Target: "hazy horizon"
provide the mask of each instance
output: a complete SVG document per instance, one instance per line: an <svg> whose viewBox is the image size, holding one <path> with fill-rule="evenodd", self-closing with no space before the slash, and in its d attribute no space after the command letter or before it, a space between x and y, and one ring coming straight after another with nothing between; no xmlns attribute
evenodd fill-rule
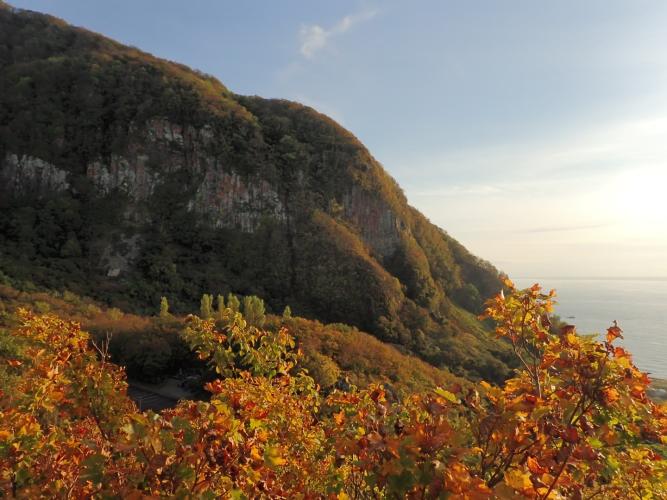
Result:
<svg viewBox="0 0 667 500"><path fill-rule="evenodd" d="M46 12L150 52L215 75L234 92L292 99L312 106L337 120L357 136L403 187L410 203L475 253L513 276L667 277L667 202L662 191L667 183L667 29L667 3L656 1L518 2L399 2L341 1L334 4L304 1L227 3L202 0L194 7L178 1L134 2L93 3L82 0L14 0L11 5Z"/></svg>

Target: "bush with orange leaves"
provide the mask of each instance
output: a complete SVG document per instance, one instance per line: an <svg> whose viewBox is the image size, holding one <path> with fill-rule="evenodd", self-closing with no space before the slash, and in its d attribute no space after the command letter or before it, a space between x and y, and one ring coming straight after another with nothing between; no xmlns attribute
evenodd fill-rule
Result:
<svg viewBox="0 0 667 500"><path fill-rule="evenodd" d="M323 399L311 378L298 365L300 355L287 331L267 332L246 324L241 315L227 309L220 330L212 321L190 317L183 337L200 356L209 361L221 377L207 385L210 402L187 401L161 413L139 412L127 397L123 371L107 362L103 348L92 345L76 323L21 312L22 326L11 335L23 340L22 348L3 361L11 381L0 396L0 491L11 497L131 498L152 497L203 498L231 497L330 498L615 498L665 498L666 465L661 454L666 442L667 416L645 396L649 379L633 365L629 353L613 344L622 331L611 326L603 343L578 336L572 326L555 335L549 325L553 294L543 294L538 286L520 292L508 281L508 292L489 300L485 315L496 322L496 333L510 343L523 368L501 388L482 383L475 389L451 387L400 399L377 385L365 390L335 391Z"/></svg>

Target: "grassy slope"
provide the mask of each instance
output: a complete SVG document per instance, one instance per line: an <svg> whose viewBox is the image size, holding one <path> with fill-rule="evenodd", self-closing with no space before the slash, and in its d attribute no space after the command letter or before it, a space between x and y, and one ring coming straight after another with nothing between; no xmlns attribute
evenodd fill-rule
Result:
<svg viewBox="0 0 667 500"><path fill-rule="evenodd" d="M404 354L394 347L383 343L371 336L347 325L337 324L326 325L319 322L296 317L286 320L276 316L268 316L266 328L275 328L286 326L295 337L304 354L304 366L311 368L314 360L321 364L323 360L339 379L361 387L374 383L387 383L397 390L418 391L453 383L466 384L463 380L444 370L436 368L412 356ZM18 324L15 313L18 308L24 308L43 313L48 312L78 322L100 340L108 332L125 344L137 345L140 349L162 351L167 345L173 358L164 367L163 376L168 376L187 366L197 368L197 361L179 346L178 332L184 322L182 317L166 322L155 317L125 313L116 308L104 308L91 299L80 297L70 293L62 294L21 291L7 285L0 285L0 351L8 333ZM329 385L331 374L311 369L311 373L321 385ZM138 359L132 358L131 362L155 363L157 356L151 358L150 352L144 352L144 357ZM121 347L116 356L128 355ZM141 377L141 371L133 375Z"/></svg>

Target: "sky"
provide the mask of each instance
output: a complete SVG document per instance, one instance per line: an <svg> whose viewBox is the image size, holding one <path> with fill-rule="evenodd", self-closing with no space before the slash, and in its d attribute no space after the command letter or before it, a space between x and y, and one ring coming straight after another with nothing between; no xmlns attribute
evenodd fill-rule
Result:
<svg viewBox="0 0 667 500"><path fill-rule="evenodd" d="M298 100L332 117L354 133L404 189L410 203L478 255L514 277L667 277L667 3L662 0L511 0L377 0L285 0L279 1L173 0L9 0L12 5L48 13L152 53L215 75L233 92Z"/></svg>

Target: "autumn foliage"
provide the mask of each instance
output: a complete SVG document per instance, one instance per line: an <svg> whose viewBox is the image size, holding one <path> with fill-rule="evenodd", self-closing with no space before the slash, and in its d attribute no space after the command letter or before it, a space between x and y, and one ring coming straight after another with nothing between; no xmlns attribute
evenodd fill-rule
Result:
<svg viewBox="0 0 667 500"><path fill-rule="evenodd" d="M264 331L247 324L241 315L228 308L218 321L190 317L183 338L220 376L207 385L211 401L186 401L163 413L140 412L127 397L124 372L107 361L104 346L92 345L76 323L22 311L22 326L13 333L20 347L3 361L11 381L0 396L0 490L8 497L134 498L155 497L202 498L232 497L331 498L666 498L666 465L662 455L667 439L667 415L645 396L649 379L633 365L630 354L614 344L622 331L614 324L603 342L577 335L573 326L555 332L549 321L553 294L543 294L538 286L519 292L507 281L508 293L489 300L485 315L497 324L496 333L509 343L523 366L502 388L483 383L475 388L454 386L400 398L381 386L332 392L326 398L299 364L300 354L287 330Z"/></svg>

